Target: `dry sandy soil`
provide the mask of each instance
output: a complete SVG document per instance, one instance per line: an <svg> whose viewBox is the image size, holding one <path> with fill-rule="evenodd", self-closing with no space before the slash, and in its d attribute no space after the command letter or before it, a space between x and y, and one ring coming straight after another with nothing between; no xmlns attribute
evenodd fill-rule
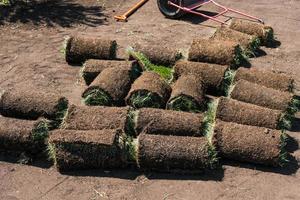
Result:
<svg viewBox="0 0 300 200"><path fill-rule="evenodd" d="M119 56L125 56L124 49L132 43L137 41L146 45L156 43L167 43L186 50L194 37L209 37L218 25L211 21L206 21L190 15L181 20L169 20L163 17L157 8L155 0L151 0L126 23L116 23L111 16L123 12L138 0L81 0L77 1L63 0L52 0L48 2L44 1L36 6L20 6L11 10L0 8L0 89L19 87L26 89L38 89L59 91L74 103L79 104L82 87L78 80L79 67L67 65L60 51L61 45L65 36L72 34L82 34L115 38L120 45ZM7 200L56 200L65 199L80 200L87 199L91 200L102 199L202 199L266 199L278 200L291 199L300 199L300 171L298 167L300 160L300 152L298 143L300 142L300 117L299 113L290 135L295 139L290 144L289 149L295 158L285 169L274 169L246 164L241 164L224 161L223 169L213 173L195 176L189 176L138 172L134 169L130 170L102 171L98 170L78 172L70 175L61 175L48 163L43 160L38 160L29 165L23 165L15 163L7 155L0 155L0 199ZM248 1L233 0L229 1L219 0L220 2L264 18L266 23L274 27L277 37L281 44L274 48L264 48L261 56L251 60L252 66L273 70L278 70L293 76L296 80L296 87L298 94L300 89L300 16L300 0L283 1L279 0L256 0Z"/></svg>

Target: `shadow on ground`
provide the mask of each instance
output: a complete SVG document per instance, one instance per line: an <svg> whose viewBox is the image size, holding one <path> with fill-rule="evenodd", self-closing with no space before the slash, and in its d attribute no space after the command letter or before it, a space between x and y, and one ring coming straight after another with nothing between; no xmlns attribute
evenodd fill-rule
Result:
<svg viewBox="0 0 300 200"><path fill-rule="evenodd" d="M19 2L12 6L8 7L0 6L0 24L11 23L31 23L34 25L45 25L51 27L53 26L70 27L76 24L83 24L89 26L96 26L104 23L106 20L105 16L102 12L102 8L99 6L84 6L70 0L48 0L50 1L33 2L27 3L23 2Z"/></svg>
<svg viewBox="0 0 300 200"><path fill-rule="evenodd" d="M298 162L293 156L289 155L288 159L289 161L285 166L281 167L269 167L261 165L252 164L248 163L240 163L229 160L225 160L224 158L223 163L224 165L228 165L238 167L250 169L257 170L264 172L276 173L279 174L286 175L290 175L294 174L298 171L299 167Z"/></svg>

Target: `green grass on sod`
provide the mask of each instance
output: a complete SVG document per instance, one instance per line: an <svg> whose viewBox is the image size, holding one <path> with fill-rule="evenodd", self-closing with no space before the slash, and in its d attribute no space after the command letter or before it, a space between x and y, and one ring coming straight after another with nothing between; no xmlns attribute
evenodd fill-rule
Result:
<svg viewBox="0 0 300 200"><path fill-rule="evenodd" d="M112 99L109 94L108 94L104 91L99 88L94 88L87 92L83 98L83 101L85 105L94 106L101 106L99 105L106 106L110 106L112 103Z"/></svg>
<svg viewBox="0 0 300 200"><path fill-rule="evenodd" d="M55 118L51 120L49 124L49 128L50 130L60 127L63 121L63 117L64 118L68 108L68 104L69 105L67 100L66 99L62 99L57 106L58 106L57 112Z"/></svg>
<svg viewBox="0 0 300 200"><path fill-rule="evenodd" d="M198 113L202 111L203 109L197 102L193 100L194 99L188 96L184 96L182 95L173 99L167 104L167 108L172 110L181 111L191 112Z"/></svg>
<svg viewBox="0 0 300 200"><path fill-rule="evenodd" d="M170 83L172 81L173 77L174 70L171 68L163 66L156 65L152 64L148 58L143 54L139 52L135 52L134 50L130 48L131 49L127 49L128 54L141 63L142 63L146 71L152 71L158 74L168 82Z"/></svg>
<svg viewBox="0 0 300 200"><path fill-rule="evenodd" d="M231 91L233 85L234 79L236 72L235 70L232 70L228 68L225 73L224 76L224 77L219 90L220 90L221 95L223 95L227 97L230 95L230 91Z"/></svg>
<svg viewBox="0 0 300 200"><path fill-rule="evenodd" d="M46 120L42 120L39 122L38 123L34 129L32 133L32 138L35 142L39 142L41 143L45 141L49 134L48 122Z"/></svg>
<svg viewBox="0 0 300 200"><path fill-rule="evenodd" d="M279 164L282 167L284 167L289 161L288 157L289 153L287 152L286 147L288 139L288 137L286 133L284 132L282 132L280 139L281 140L280 147Z"/></svg>
<svg viewBox="0 0 300 200"><path fill-rule="evenodd" d="M246 54L246 52L244 51L239 47L235 49L235 54L233 63L231 64L231 68L235 69L244 64L248 64L249 62L249 58Z"/></svg>
<svg viewBox="0 0 300 200"><path fill-rule="evenodd" d="M136 91L130 98L130 105L135 108L149 107L152 108L160 108L164 105L160 97L157 95L150 92L144 91Z"/></svg>
<svg viewBox="0 0 300 200"><path fill-rule="evenodd" d="M246 55L249 56L255 56L255 54L259 48L261 44L261 42L259 38L257 37L256 36L250 44L249 49L245 50Z"/></svg>

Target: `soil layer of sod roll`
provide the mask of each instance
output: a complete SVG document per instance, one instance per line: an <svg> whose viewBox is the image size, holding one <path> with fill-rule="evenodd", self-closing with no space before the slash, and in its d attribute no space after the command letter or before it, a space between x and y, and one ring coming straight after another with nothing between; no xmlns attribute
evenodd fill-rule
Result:
<svg viewBox="0 0 300 200"><path fill-rule="evenodd" d="M86 131L74 130L56 130L51 133L48 144L49 156L53 159L55 164L59 171L65 171L82 169L86 169L101 168L108 169L122 167L124 164L124 155L122 151L124 145L122 142L123 133L121 130L111 129L103 129L101 130L90 130Z"/></svg>
<svg viewBox="0 0 300 200"><path fill-rule="evenodd" d="M233 19L229 27L234 30L242 32L247 34L254 35L258 36L261 41L263 45L267 45L273 42L274 38L274 31L272 27L264 25L265 24L250 21L239 19Z"/></svg>
<svg viewBox="0 0 300 200"><path fill-rule="evenodd" d="M254 35L251 35L244 33L225 27L221 26L223 27L218 28L214 34L211 38L214 39L221 41L219 40L226 40L230 41L237 42L241 47L247 54L248 55L253 56L255 52L259 47L260 45L260 41L258 37Z"/></svg>
<svg viewBox="0 0 300 200"><path fill-rule="evenodd" d="M228 122L233 122L246 125L257 126L269 128L274 129L278 129L280 125L280 121L282 117L282 111L274 110L267 108L251 104L223 97L221 97L217 108L216 117L221 120Z"/></svg>
<svg viewBox="0 0 300 200"><path fill-rule="evenodd" d="M239 80L235 85L231 93L231 98L241 101L261 106L273 109L280 110L284 111L288 109L289 106L293 99L293 94L288 92L284 92L263 86L243 80Z"/></svg>
<svg viewBox="0 0 300 200"><path fill-rule="evenodd" d="M126 103L131 106L135 108L149 107L156 108L164 108L168 99L170 95L171 89L167 82L161 78L161 76L156 73L152 72L143 72L143 74L133 83L129 92L126 98Z"/></svg>
<svg viewBox="0 0 300 200"><path fill-rule="evenodd" d="M64 124L63 122L62 128L66 129L77 130L90 130L113 129L120 129L128 132L128 126L127 128L129 122L128 115L130 111L130 107L114 107L92 106L93 107L85 106L81 106L71 105L68 110L64 119Z"/></svg>
<svg viewBox="0 0 300 200"><path fill-rule="evenodd" d="M204 95L205 91L205 87L200 76L192 75L193 74L189 75L186 75L180 76L178 80L172 85L172 92L169 100L167 104L167 108L170 109L180 111L194 112L198 112L202 111L205 107L205 97Z"/></svg>
<svg viewBox="0 0 300 200"><path fill-rule="evenodd" d="M135 69L141 71L140 67L138 65L137 61L119 61L105 60L89 59L84 63L81 71L81 75L85 81L87 85L90 85L93 81L104 69L116 67L128 69Z"/></svg>
<svg viewBox="0 0 300 200"><path fill-rule="evenodd" d="M217 121L215 128L214 136L217 141L217 148L219 152L221 157L225 158L239 161L265 165L274 166L282 165L286 160L286 156L284 136L281 131L260 127L243 125L232 123Z"/></svg>
<svg viewBox="0 0 300 200"><path fill-rule="evenodd" d="M141 70L137 68L133 67L122 68L118 67L108 68L103 70L92 83L83 93L82 96L83 100L86 105L125 105L125 98L130 89L131 85L136 78L141 74Z"/></svg>
<svg viewBox="0 0 300 200"><path fill-rule="evenodd" d="M150 62L156 65L170 66L174 65L176 61L180 59L182 56L178 49L174 48L170 46L164 45L149 45L145 46L138 44L136 44L133 48L134 48L134 50L141 53L150 60Z"/></svg>
<svg viewBox="0 0 300 200"><path fill-rule="evenodd" d="M138 158L137 160L139 168L143 170L151 170L167 172L183 172L202 171L200 170L215 168L217 160L215 150L211 146L205 137L196 137L174 136L155 135L147 134L141 134L138 138Z"/></svg>
<svg viewBox="0 0 300 200"><path fill-rule="evenodd" d="M204 84L206 88L208 93L218 93L224 81L225 74L229 66L213 64L197 62L181 61L179 61L175 64L174 69L174 78L177 79L181 76L183 76L191 74L202 78Z"/></svg>
<svg viewBox="0 0 300 200"><path fill-rule="evenodd" d="M43 151L43 147L45 147L45 141L48 136L48 126L46 120L42 119L36 120L24 120L4 117L0 117L0 149L4 150L15 151L24 151L30 153L40 153Z"/></svg>
<svg viewBox="0 0 300 200"><path fill-rule="evenodd" d="M82 63L88 59L104 59L108 60L115 59L116 55L116 52L117 44L115 40L106 39L102 38L93 37L77 36L73 36L75 37L70 37L66 40L65 53L66 61L69 63Z"/></svg>
<svg viewBox="0 0 300 200"><path fill-rule="evenodd" d="M47 93L43 91L32 90L28 90L12 89L13 90L8 90L4 92L0 100L0 112L3 116L20 118L27 119L32 119L34 120L42 116L53 120L53 126L59 125L67 109L68 105L68 100L64 97L60 95L53 93Z"/></svg>
<svg viewBox="0 0 300 200"><path fill-rule="evenodd" d="M157 134L190 136L202 136L202 123L205 115L198 113L199 114L184 112L167 110L148 108L143 108L138 111L137 117L135 121L135 129L137 134L144 132L151 134Z"/></svg>
<svg viewBox="0 0 300 200"><path fill-rule="evenodd" d="M224 65L229 65L234 68L235 68L241 65L245 58L243 54L242 50L238 43L230 41L219 40L213 39L194 39L191 46L189 50L188 59L190 61L202 62L213 63Z"/></svg>
<svg viewBox="0 0 300 200"><path fill-rule="evenodd" d="M285 91L292 92L294 87L294 79L288 75L276 73L271 71L264 70L260 70L253 68L248 69L246 68L239 68L236 73L235 78L235 82L239 81L240 80L244 80L261 85L265 86L269 88L273 88L281 91Z"/></svg>

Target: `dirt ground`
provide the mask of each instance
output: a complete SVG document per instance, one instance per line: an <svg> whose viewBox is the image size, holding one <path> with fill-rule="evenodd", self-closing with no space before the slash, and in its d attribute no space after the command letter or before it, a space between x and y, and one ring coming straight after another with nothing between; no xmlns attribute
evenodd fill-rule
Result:
<svg viewBox="0 0 300 200"><path fill-rule="evenodd" d="M139 42L146 45L166 43L186 50L194 37L209 37L219 24L189 15L180 20L171 20L164 18L157 8L155 0L151 0L125 23L118 23L113 20L112 16L123 12L138 0L81 0L77 1L63 0L44 1L36 6L20 6L10 11L0 7L0 89L19 87L26 89L41 89L49 91L58 91L70 99L74 104L80 104L80 97L83 87L78 80L79 67L67 65L60 51L61 45L65 36L72 34L81 34L115 38L120 45L119 56L125 57L124 49L135 42ZM298 166L300 161L300 152L298 143L300 142L300 113L290 133L294 140L290 144L289 149L294 157L289 166L283 169L274 169L246 164L240 164L224 161L223 169L212 173L194 176L151 173L141 173L134 170L124 170L104 171L98 170L77 172L70 175L60 175L54 167L42 160L36 160L31 166L14 163L7 155L0 155L0 199L7 200L53 200L68 199L72 200L123 199L160 199L164 200L187 199L260 199L269 200L300 199L300 171ZM233 0L229 1L219 0L219 2L264 18L266 23L274 27L276 35L281 44L274 48L262 48L262 55L251 60L252 66L267 69L281 71L295 77L298 95L300 88L300 16L300 0L279 1L257 0L248 1Z"/></svg>

